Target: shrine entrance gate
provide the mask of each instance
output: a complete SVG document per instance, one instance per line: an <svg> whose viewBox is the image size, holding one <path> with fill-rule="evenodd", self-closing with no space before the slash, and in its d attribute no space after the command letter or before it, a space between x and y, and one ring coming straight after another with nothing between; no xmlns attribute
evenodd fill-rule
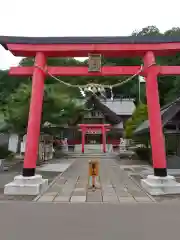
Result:
<svg viewBox="0 0 180 240"><path fill-rule="evenodd" d="M100 130L102 134L102 141L103 149L102 149L105 154L106 150L106 132L109 131L110 125L111 124L79 124L79 126L82 132L82 143L81 141L82 147L82 153L84 153L85 137L85 136L88 131L92 131L97 132L95 131Z"/></svg>
<svg viewBox="0 0 180 240"><path fill-rule="evenodd" d="M27 135L26 148L23 171L23 177L35 175L38 147L43 100L44 86L45 79L47 75L54 76L118 76L122 75L127 76L136 74L139 71L146 81L146 91L150 129L150 134L152 150L153 167L155 176L163 177L167 176L166 156L165 153L164 138L162 130L157 78L159 75L180 75L180 66L157 66L155 57L161 55L171 55L180 52L180 41L169 41L168 37L159 40L152 37L149 40L145 37L140 38L132 37L84 37L46 38L32 38L10 37L0 37L0 43L15 56L31 57L35 57L35 61L34 66L24 67L20 66L11 68L8 73L13 76L32 76L32 88ZM86 57L90 54L99 54L105 57L141 57L143 61L143 67L141 72L141 66L95 66L99 69L93 69L93 63L91 69L86 66L47 66L47 57Z"/></svg>

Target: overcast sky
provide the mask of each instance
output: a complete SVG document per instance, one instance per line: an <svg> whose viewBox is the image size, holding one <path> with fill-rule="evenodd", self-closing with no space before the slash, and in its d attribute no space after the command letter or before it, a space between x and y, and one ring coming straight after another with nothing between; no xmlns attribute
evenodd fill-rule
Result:
<svg viewBox="0 0 180 240"><path fill-rule="evenodd" d="M180 19L179 14L180 4L180 0L173 0L165 2L164 0L99 0L34 0L0 0L0 35L19 36L121 36L130 35L135 30L150 25L156 25L162 32L173 27L180 27ZM0 46L0 69L5 69L18 64L19 59L13 56L2 48Z"/></svg>

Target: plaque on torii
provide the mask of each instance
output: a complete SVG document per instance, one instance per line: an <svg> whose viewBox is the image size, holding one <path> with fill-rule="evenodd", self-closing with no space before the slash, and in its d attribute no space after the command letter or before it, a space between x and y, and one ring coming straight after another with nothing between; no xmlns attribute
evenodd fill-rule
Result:
<svg viewBox="0 0 180 240"><path fill-rule="evenodd" d="M101 55L99 54L89 54L88 57L89 57L88 62L88 71L91 72L101 72Z"/></svg>

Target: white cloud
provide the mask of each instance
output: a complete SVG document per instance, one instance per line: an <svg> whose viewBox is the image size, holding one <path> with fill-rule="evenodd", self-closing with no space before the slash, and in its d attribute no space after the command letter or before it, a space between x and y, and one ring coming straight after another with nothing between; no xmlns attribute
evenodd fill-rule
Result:
<svg viewBox="0 0 180 240"><path fill-rule="evenodd" d="M33 0L29 1L19 0L14 1L10 0L1 0L1 6L0 23L1 21L0 35L21 36L118 36L131 34L133 30L141 28L150 25L156 25L162 32L173 27L180 26L179 10L180 2L177 0L173 0L165 2L164 0L153 0L149 1L139 0L134 1L132 0L123 1L117 0L93 0L89 1L81 0L53 0L49 1L39 0ZM18 63L19 59L18 60L2 48L0 48L0 68L7 68Z"/></svg>

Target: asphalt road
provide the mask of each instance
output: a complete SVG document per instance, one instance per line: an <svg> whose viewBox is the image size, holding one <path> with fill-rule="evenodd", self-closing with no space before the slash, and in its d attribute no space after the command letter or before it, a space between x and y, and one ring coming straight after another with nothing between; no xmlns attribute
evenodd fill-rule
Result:
<svg viewBox="0 0 180 240"><path fill-rule="evenodd" d="M0 202L0 239L5 240L51 240L55 239L70 240L88 240L92 239L99 240L131 240L129 239L138 240L168 240L179 239L180 219L180 203L176 204L136 203L131 204L125 203L117 205L110 204L92 203L73 204L65 203L57 203L13 202Z"/></svg>

